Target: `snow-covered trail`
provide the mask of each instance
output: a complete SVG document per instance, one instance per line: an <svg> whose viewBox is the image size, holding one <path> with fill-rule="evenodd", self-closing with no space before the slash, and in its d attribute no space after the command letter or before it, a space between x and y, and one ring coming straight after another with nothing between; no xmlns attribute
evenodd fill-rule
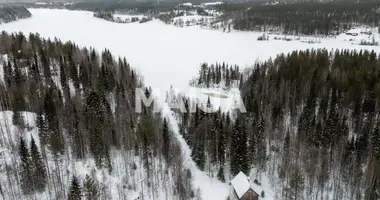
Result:
<svg viewBox="0 0 380 200"><path fill-rule="evenodd" d="M168 105L169 104L165 104L163 108L163 116L167 118L173 132L181 145L182 149L182 154L185 164L190 170L192 174L193 180L193 184L195 188L199 188L201 192L202 199L207 200L222 200L226 199L229 193L229 187L227 183L221 183L218 179L209 177L206 173L200 170L192 159L191 156L191 150L182 136L179 132L179 127L176 119Z"/></svg>

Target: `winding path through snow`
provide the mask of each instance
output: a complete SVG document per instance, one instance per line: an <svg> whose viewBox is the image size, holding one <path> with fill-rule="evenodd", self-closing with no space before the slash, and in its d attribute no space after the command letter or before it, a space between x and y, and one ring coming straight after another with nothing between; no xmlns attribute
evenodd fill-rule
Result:
<svg viewBox="0 0 380 200"><path fill-rule="evenodd" d="M191 157L191 151L188 145L182 136L179 132L179 128L177 120L173 114L173 113L166 103L163 108L163 114L168 120L169 124L172 128L173 132L181 145L183 158L187 166L192 173L193 179L193 183L196 188L200 188L202 197L202 199L207 200L225 200L229 193L229 189L228 184L221 182L215 178L211 178L204 172L199 169L194 162Z"/></svg>

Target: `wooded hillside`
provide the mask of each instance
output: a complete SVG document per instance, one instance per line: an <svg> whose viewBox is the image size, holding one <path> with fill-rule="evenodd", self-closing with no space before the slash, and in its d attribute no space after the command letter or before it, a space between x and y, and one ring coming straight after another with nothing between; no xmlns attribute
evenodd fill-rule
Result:
<svg viewBox="0 0 380 200"><path fill-rule="evenodd" d="M162 193L172 198L186 198L194 194L191 184L188 180L191 174L184 166L178 144L174 141L166 120L162 119L160 113L153 113L151 108L144 107L141 113L135 112L135 88L144 88L146 97L150 95L150 89L144 86L140 77L124 58L115 59L107 49L100 53L91 48L80 48L72 42L63 43L57 39L43 39L37 34L31 34L27 37L20 33L10 35L4 32L0 36L0 57L3 75L0 79L0 110L2 114L12 111L12 124L6 124L1 127L0 147L10 159L0 166L0 176L1 182L0 193L4 199L23 199L35 197L41 199L78 199L82 196L89 200L117 198L124 199L137 192L152 198ZM74 166L78 165L83 168L90 167L92 162L94 166L88 171L76 171ZM35 125L26 122L31 120L24 117L34 116ZM37 131L35 137L30 140L30 131ZM168 189L164 184L177 185ZM114 181L108 177L117 177ZM27 116L25 112L32 113ZM140 188L140 184L146 188ZM166 188L164 193L162 188Z"/></svg>
<svg viewBox="0 0 380 200"><path fill-rule="evenodd" d="M200 168L206 171L215 172L220 180L230 179L240 171L247 173L253 170L256 177L265 172L274 188L281 192L278 196L282 199L323 199L327 198L339 200L352 198L370 200L379 198L379 186L380 138L379 104L380 96L380 56L374 52L342 50L331 51L320 49L318 50L295 51L291 53L278 55L275 59L256 64L252 74L245 78L240 87L245 106L248 112L235 115L231 113L205 113L196 105L186 101L186 107L193 105L198 107L195 114L182 114L181 132L193 151L192 157ZM211 82L229 79L228 73L219 74L219 70L210 70L216 72L208 76ZM224 177L227 168L227 173L231 177ZM200 74L204 71L202 66Z"/></svg>

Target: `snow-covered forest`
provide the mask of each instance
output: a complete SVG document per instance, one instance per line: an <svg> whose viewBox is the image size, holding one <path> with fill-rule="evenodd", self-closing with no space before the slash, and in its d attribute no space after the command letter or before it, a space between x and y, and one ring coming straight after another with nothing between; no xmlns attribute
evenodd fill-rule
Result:
<svg viewBox="0 0 380 200"><path fill-rule="evenodd" d="M379 128L380 124L378 118L380 90L378 62L379 55L374 52L342 50L330 51L322 49L318 50L295 51L288 54L281 54L274 58L261 63L257 63L251 75L244 79L235 74L233 68L227 65L202 65L198 81L207 85L220 84L230 85L230 82L243 80L238 84L248 113L238 113L235 120L230 114L219 111L214 114L208 114L197 108L195 114L182 114L180 125L182 134L192 150L192 157L200 168L211 173L222 181L229 179L241 171L247 174L254 170L254 177L260 177L261 172L269 177L279 199L378 199L378 164ZM229 176L225 178L226 170Z"/></svg>
<svg viewBox="0 0 380 200"><path fill-rule="evenodd" d="M135 113L135 88L144 86L140 77L124 58L114 58L107 49L100 53L90 48L80 48L71 42L63 43L58 40L45 40L37 34L26 36L21 33L9 35L4 32L0 35L1 73L1 137L0 141L2 157L0 176L1 180L0 192L3 199L82 199L114 199L159 198L163 199L190 198L196 196L189 181L192 173L184 168L180 150L177 142L173 140L166 120L162 118L160 113L152 113L152 109L144 107L142 114ZM146 88L146 95L149 96L150 89Z"/></svg>
<svg viewBox="0 0 380 200"><path fill-rule="evenodd" d="M115 23L94 17L94 12L51 9L28 9L34 15L27 19L0 25L0 102L0 199L48 199L93 200L99 199L154 200L231 200L235 198L230 182L238 172L244 172L259 190L260 200L380 200L379 184L380 134L379 110L380 90L380 48L376 45L358 45L361 40L370 40L368 29L376 41L380 39L375 24L369 28L356 26L337 36L320 38L318 43L308 42L278 33L274 34L284 40L257 40L264 32L234 30L224 32L209 30L197 26L182 28L168 25L157 19L142 23ZM154 111L153 103L136 112L140 94L136 88L142 88L144 97L155 96L160 108L158 113ZM293 27L292 31L318 29L322 35L327 30L318 25L307 28ZM182 101L187 113L171 106ZM377 14L365 16L359 20L376 20ZM238 104L243 104L247 112L237 109ZM199 93L191 96L191 89L197 89ZM204 109L211 109L217 112L209 113ZM230 11L231 16L241 11ZM72 31L74 26L82 31ZM312 39L315 35L301 37ZM224 4L217 4L225 11ZM235 97L242 97L240 103Z"/></svg>

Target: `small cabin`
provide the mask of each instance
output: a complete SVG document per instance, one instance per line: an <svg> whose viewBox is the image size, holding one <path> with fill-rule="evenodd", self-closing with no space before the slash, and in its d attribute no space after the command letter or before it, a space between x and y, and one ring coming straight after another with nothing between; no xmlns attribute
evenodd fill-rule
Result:
<svg viewBox="0 0 380 200"><path fill-rule="evenodd" d="M262 190L257 186L255 186L253 182L252 184L250 180L243 172L239 172L234 178L231 182L232 187L234 195L237 200L261 200L260 195Z"/></svg>

